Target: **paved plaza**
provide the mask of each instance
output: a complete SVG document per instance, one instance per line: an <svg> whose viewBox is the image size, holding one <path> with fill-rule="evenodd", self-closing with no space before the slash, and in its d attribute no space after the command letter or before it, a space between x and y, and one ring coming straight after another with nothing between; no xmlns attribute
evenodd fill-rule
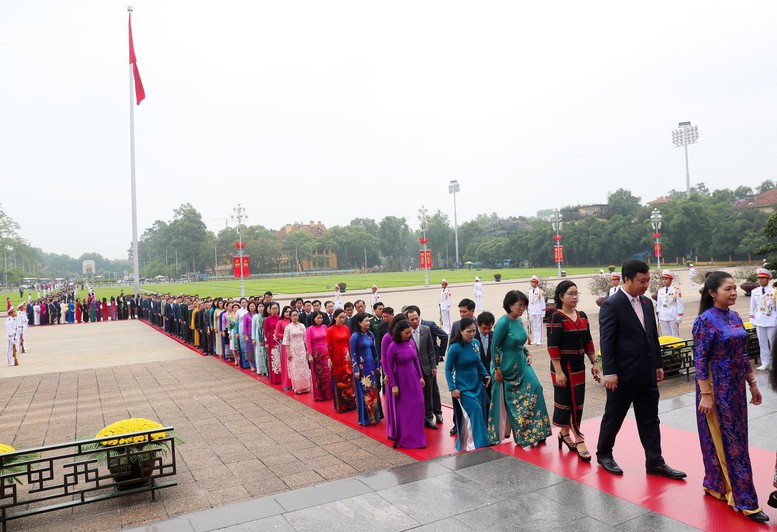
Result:
<svg viewBox="0 0 777 532"><path fill-rule="evenodd" d="M421 463L209 357L203 357L143 323L132 321L30 328L29 353L20 355L21 367L0 367L0 441L20 449L90 437L107 424L129 417L145 417L173 427L185 443L176 447L178 461L177 486L160 492L157 503L151 503L148 493L27 518L10 524L10 530L109 530L161 523L152 530L211 530L234 525L234 530L315 529L314 519L321 519L319 529L327 529L333 516L342 515L341 530L362 528L346 516L363 515L371 526L384 523L387 529L399 530L422 526L432 529L502 528L503 521L490 517L528 511L537 497L562 502L564 497L580 497L588 506L573 527L612 526L624 530L658 529L679 530L678 524L626 502L514 458L490 451ZM661 384L662 398L677 398L662 404L662 423L694 431L693 406L686 401L693 384L680 377ZM436 288L385 291L384 301L398 309L402 304L420 303L426 319L435 319ZM770 450L775 436L772 429L777 399L771 398L769 404L756 409L757 423L751 426L752 444ZM489 283L486 289L485 307L501 317L501 299L508 288L526 289L525 283ZM585 419L600 417L604 402L604 390L588 379ZM545 387L546 402L552 406L547 350L533 347L535 369ZM481 479L497 469L505 479L522 480L500 496L481 486ZM684 331L689 331L698 303L698 294L688 294ZM588 296L580 306L589 313L597 347L596 307ZM418 515L413 505L438 506L444 514ZM454 287L454 300L470 296L470 286ZM745 315L749 300L741 296L736 308ZM606 508L618 509L612 518L601 518ZM553 512L539 520L552 528ZM457 503L448 511L448 496ZM447 434L434 433L433 437L450 438ZM440 375L441 391L447 390Z"/></svg>

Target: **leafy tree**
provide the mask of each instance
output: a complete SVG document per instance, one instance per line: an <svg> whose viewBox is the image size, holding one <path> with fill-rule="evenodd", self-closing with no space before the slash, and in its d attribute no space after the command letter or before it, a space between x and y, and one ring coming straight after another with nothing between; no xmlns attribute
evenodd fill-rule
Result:
<svg viewBox="0 0 777 532"><path fill-rule="evenodd" d="M620 188L614 192L609 193L607 198L608 210L608 214L611 218L619 215L632 220L636 217L640 209L640 198L633 196L629 190Z"/></svg>
<svg viewBox="0 0 777 532"><path fill-rule="evenodd" d="M773 180L767 179L768 180L764 180L761 184L756 187L756 193L759 194L775 188L777 188L777 186Z"/></svg>
<svg viewBox="0 0 777 532"><path fill-rule="evenodd" d="M409 264L410 260L407 248L408 240L408 236L412 234L407 224L406 219L393 216L387 216L380 221L379 228L379 235L381 252L388 262L389 268L394 271L401 270L404 264Z"/></svg>

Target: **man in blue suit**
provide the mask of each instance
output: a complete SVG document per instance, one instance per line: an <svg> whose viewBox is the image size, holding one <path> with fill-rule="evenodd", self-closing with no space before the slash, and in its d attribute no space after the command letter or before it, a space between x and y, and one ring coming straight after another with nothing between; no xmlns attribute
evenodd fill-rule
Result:
<svg viewBox="0 0 777 532"><path fill-rule="evenodd" d="M659 393L657 383L664 379L663 362L660 352L654 306L651 299L644 296L650 282L649 267L644 261L631 260L624 263L622 267L623 289L606 299L599 312L600 342L607 395L604 415L602 419L597 449L597 461L607 472L618 475L624 474L613 457L613 449L618 432L629 409L633 404L640 440L645 451L647 473L677 480L687 477L684 472L673 469L666 464L662 456L658 409Z"/></svg>

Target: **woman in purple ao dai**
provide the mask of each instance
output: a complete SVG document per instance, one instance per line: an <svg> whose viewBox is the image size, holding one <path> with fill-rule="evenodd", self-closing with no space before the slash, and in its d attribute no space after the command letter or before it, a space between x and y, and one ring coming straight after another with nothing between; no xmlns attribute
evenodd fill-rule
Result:
<svg viewBox="0 0 777 532"><path fill-rule="evenodd" d="M748 444L747 386L751 394L751 403L758 406L763 401L746 351L747 333L739 315L730 309L737 300L736 284L730 274L723 272L712 272L705 281L698 317L693 323L694 356L696 375L697 426L705 471L703 489L708 495L726 502L732 508L743 513L748 519L758 522L765 522L770 519L759 506L754 484Z"/></svg>
<svg viewBox="0 0 777 532"><path fill-rule="evenodd" d="M385 356L387 365L383 368L388 377L391 394L386 400L394 403L395 417L395 440L394 447L409 448L423 448L427 445L424 427L425 413L423 390L424 381L415 344L411 338L412 330L409 321L403 320L396 324L392 332L393 341L389 345Z"/></svg>

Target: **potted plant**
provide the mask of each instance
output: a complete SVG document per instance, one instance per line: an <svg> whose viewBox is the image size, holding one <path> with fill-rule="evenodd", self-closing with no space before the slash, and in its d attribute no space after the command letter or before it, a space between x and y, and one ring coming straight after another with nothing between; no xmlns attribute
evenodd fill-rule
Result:
<svg viewBox="0 0 777 532"><path fill-rule="evenodd" d="M108 425L94 436L100 439L117 435L117 439L107 439L83 446L86 451L93 451L92 458L106 464L116 483L117 490L122 491L136 488L148 485L154 470L156 455L161 454L166 454L171 450L167 441L158 441L168 437L165 432L153 433L149 435L139 435L128 437L121 437L129 434L164 427L157 422L143 418L130 418ZM182 443L178 438L174 438L176 443Z"/></svg>
<svg viewBox="0 0 777 532"><path fill-rule="evenodd" d="M592 295L597 296L596 303L599 307L606 299L612 284L611 276L605 276L602 274L596 274L589 279L588 286Z"/></svg>
<svg viewBox="0 0 777 532"><path fill-rule="evenodd" d="M0 444L0 475L17 474L21 474L26 473L27 469L25 466L14 465L20 462L31 460L38 458L38 453L33 453L19 454L9 457L1 456L10 453L15 453L17 449L5 444ZM15 476L3 480L3 485L5 485L5 481L8 480L21 484L21 480Z"/></svg>
<svg viewBox="0 0 777 532"><path fill-rule="evenodd" d="M344 282L339 282L338 285L340 289L340 293L345 293L346 291L347 284Z"/></svg>
<svg viewBox="0 0 777 532"><path fill-rule="evenodd" d="M750 296L752 291L759 286L757 282L757 278L755 270L755 267L748 265L742 265L735 268L733 275L736 280L743 281L740 285L740 288L744 291L746 296Z"/></svg>
<svg viewBox="0 0 777 532"><path fill-rule="evenodd" d="M613 273L615 271L616 267L615 265L609 265L608 267L608 271L611 273Z"/></svg>
<svg viewBox="0 0 777 532"><path fill-rule="evenodd" d="M496 282L501 282L502 274L501 272L497 272L495 273L494 274L494 278Z"/></svg>

